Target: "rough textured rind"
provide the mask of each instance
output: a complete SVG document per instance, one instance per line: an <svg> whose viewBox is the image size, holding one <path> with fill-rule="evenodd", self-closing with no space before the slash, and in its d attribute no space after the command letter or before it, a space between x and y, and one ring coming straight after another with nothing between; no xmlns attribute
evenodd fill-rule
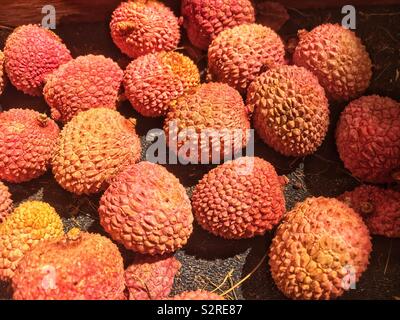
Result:
<svg viewBox="0 0 400 320"><path fill-rule="evenodd" d="M169 294L173 285L175 275L177 274L181 266L180 262L172 256L137 256L132 264L125 270L125 281L126 287L129 293L129 300L160 300L166 298Z"/></svg>
<svg viewBox="0 0 400 320"><path fill-rule="evenodd" d="M4 66L5 57L3 52L1 50L0 53L0 95L2 94L4 89L6 80Z"/></svg>
<svg viewBox="0 0 400 320"><path fill-rule="evenodd" d="M239 91L240 93L245 94L247 89L250 84L260 73L274 67L285 64L285 52L284 45L279 36L271 28L256 24L244 24L233 28L222 31L214 40L211 44L208 51L208 71L211 78L214 81L226 83Z"/></svg>
<svg viewBox="0 0 400 320"><path fill-rule="evenodd" d="M154 117L165 116L169 109L170 104L180 96L192 88L200 84L200 77L198 69L191 59L177 52L160 52L162 53L147 54L131 62L126 69L124 77L124 83L125 93L134 108L141 114L145 116Z"/></svg>
<svg viewBox="0 0 400 320"><path fill-rule="evenodd" d="M45 115L29 109L12 109L0 113L0 179L10 182L18 183L28 181L37 177L45 173L55 150L57 141L59 134L59 129L56 123Z"/></svg>
<svg viewBox="0 0 400 320"><path fill-rule="evenodd" d="M318 78L320 83L324 88L329 98L336 100L348 100L356 97L360 95L368 88L372 74L372 64L369 55L361 41L353 31L344 28L338 24L323 24L308 32L304 30L299 31L298 35L300 40L296 48L293 56L293 60L296 65L302 66L313 72Z"/></svg>
<svg viewBox="0 0 400 320"><path fill-rule="evenodd" d="M125 118L115 110L104 108L95 108L80 113L65 125L61 133L55 155L52 160L52 167L54 176L58 183L65 189L76 194L87 194L96 193L106 188L111 178L128 165L139 161L141 149L140 141L135 131L135 120Z"/></svg>
<svg viewBox="0 0 400 320"><path fill-rule="evenodd" d="M380 235L388 237L399 238L400 236L400 192L368 185L362 185L352 191L343 193L338 199L344 202L351 207L362 216L372 235Z"/></svg>
<svg viewBox="0 0 400 320"><path fill-rule="evenodd" d="M277 151L287 156L303 156L311 154L322 144L328 129L329 121L329 109L328 102L323 89L319 84L317 78L304 68L293 66L282 66L263 73L249 87L247 98L248 109L254 110L253 119L255 128L262 139L266 143Z"/></svg>
<svg viewBox="0 0 400 320"><path fill-rule="evenodd" d="M123 298L124 284L124 277L123 260L117 246L111 240L98 234L82 232L74 228L62 238L55 241L49 241L41 243L28 253L21 262L12 280L12 286L14 291L13 298L17 300L118 300Z"/></svg>
<svg viewBox="0 0 400 320"><path fill-rule="evenodd" d="M11 212L13 207L13 201L12 203L11 195L6 185L4 185L0 180L0 223L2 223L5 219Z"/></svg>
<svg viewBox="0 0 400 320"><path fill-rule="evenodd" d="M294 299L330 299L338 297L353 284L358 280L367 267L370 253L372 247L368 230L361 217L345 204L335 199L320 197L318 198L309 198L302 202L297 204L294 209L287 214L278 228L270 248L269 257L269 263L274 281L279 289L288 297Z"/></svg>
<svg viewBox="0 0 400 320"><path fill-rule="evenodd" d="M193 219L190 201L184 188L176 177L170 173L162 166L148 162L141 162L131 166L117 176L102 196L99 209L100 223L113 239L121 243L128 249L144 254L152 255L170 253L185 245L192 231L192 225Z"/></svg>
<svg viewBox="0 0 400 320"><path fill-rule="evenodd" d="M242 239L264 234L267 230L271 230L280 220L285 211L285 201L283 193L284 179L279 177L271 164L263 159L255 157L243 157L235 160L226 162L212 170L202 178L193 191L192 200L193 212L197 221L203 228L216 235L229 239Z"/></svg>
<svg viewBox="0 0 400 320"><path fill-rule="evenodd" d="M219 33L228 28L231 28L242 24L255 22L255 12L251 0L226 0L222 1L218 0L182 0L181 13L183 17L183 26L186 28L188 37L191 43L195 46L204 50L206 50L211 42Z"/></svg>
<svg viewBox="0 0 400 320"><path fill-rule="evenodd" d="M8 77L13 85L18 89L27 94L35 96L41 95L43 86L47 76L55 70L61 65L72 59L69 51L58 36L50 30L34 25L24 25L15 29L11 35L7 38L4 50L5 60L5 65Z"/></svg>
<svg viewBox="0 0 400 320"><path fill-rule="evenodd" d="M399 180L400 166L400 103L390 98L373 95L371 96L365 96L351 102L344 110L341 114L337 125L336 134L336 142L339 154L346 168L350 171L352 175L364 181L375 183L382 183L391 182L395 179Z"/></svg>
<svg viewBox="0 0 400 320"><path fill-rule="evenodd" d="M195 88L182 96L171 106L164 123L164 129L170 149L178 155L182 161L198 162L211 159L213 153L220 156L221 161L225 155L230 155L236 153L246 146L249 138L248 129L250 129L249 115L241 97L239 93L234 89L225 84L219 83L206 83ZM208 147L211 140L211 145L208 149Z"/></svg>
<svg viewBox="0 0 400 320"><path fill-rule="evenodd" d="M46 84L43 91L46 102L50 106L52 118L65 123L79 112L93 108L106 107L112 109L116 109L119 91L123 76L123 72L119 66L112 59L99 55L88 55L86 56L81 56L63 65L48 77Z"/></svg>
<svg viewBox="0 0 400 320"><path fill-rule="evenodd" d="M215 293L204 290L197 290L195 291L186 291L173 297L172 300L223 300L225 299L221 296Z"/></svg>
<svg viewBox="0 0 400 320"><path fill-rule="evenodd" d="M145 54L163 51L168 51L176 49L180 39L180 29L178 19L170 9L162 3L154 0L140 0L134 1L122 2L118 8L113 13L110 25L112 39L122 52L126 54L132 58L136 58Z"/></svg>
<svg viewBox="0 0 400 320"><path fill-rule="evenodd" d="M63 224L55 209L46 203L37 201L28 201L19 206L6 218L4 222L0 224L0 280L8 280L13 277L15 271L20 261L26 253L41 242L60 237L63 235Z"/></svg>

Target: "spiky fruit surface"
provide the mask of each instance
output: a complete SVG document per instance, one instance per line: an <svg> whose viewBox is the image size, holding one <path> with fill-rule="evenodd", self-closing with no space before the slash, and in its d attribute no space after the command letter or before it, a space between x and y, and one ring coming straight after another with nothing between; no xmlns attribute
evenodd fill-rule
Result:
<svg viewBox="0 0 400 320"><path fill-rule="evenodd" d="M47 76L54 71L61 65L72 59L69 51L58 36L48 29L42 28L37 25L24 25L15 29L11 35L7 38L4 50L5 60L5 65L8 77L13 85L18 89L29 95L37 96L41 94L43 86Z"/></svg>
<svg viewBox="0 0 400 320"><path fill-rule="evenodd" d="M153 0L140 0L134 1L122 2L118 8L113 13L110 25L112 39L122 52L126 54L132 58L136 58L142 55L162 51L168 51L176 49L180 39L180 29L178 19L170 9L161 2Z"/></svg>
<svg viewBox="0 0 400 320"><path fill-rule="evenodd" d="M294 209L287 214L278 228L270 248L269 261L273 278L278 288L288 297L294 299L328 299L335 298L343 294L354 282L359 280L362 273L366 270L372 246L368 230L361 217L345 204L335 199L319 197L317 198L309 198L302 202L297 204Z"/></svg>
<svg viewBox="0 0 400 320"><path fill-rule="evenodd" d="M336 131L336 142L339 154L346 168L350 171L352 175L364 181L376 183L384 183L400 179L400 103L390 98L373 95L371 96L364 96L351 102L344 110L340 116Z"/></svg>
<svg viewBox="0 0 400 320"><path fill-rule="evenodd" d="M59 216L53 207L46 203L38 201L28 201L18 206L5 220L0 226L0 280L7 280L13 277L16 268L25 254L41 242L60 237L63 235L63 225Z"/></svg>
<svg viewBox="0 0 400 320"><path fill-rule="evenodd" d="M274 168L269 162L257 157L243 157L235 160L226 162L212 170L202 178L193 191L192 200L193 211L197 221L202 227L215 235L230 239L242 239L264 234L267 230L271 230L280 220L285 211L285 201L283 193L283 178L279 178Z"/></svg>
<svg viewBox="0 0 400 320"><path fill-rule="evenodd" d="M249 136L247 131L250 127L247 110L239 93L234 89L225 84L219 83L206 83L197 87L180 97L175 103L171 105L164 124L164 129L170 149L178 155L182 161L198 162L211 159L213 153L223 159L224 155L228 155L236 153L246 146Z"/></svg>
<svg viewBox="0 0 400 320"><path fill-rule="evenodd" d="M1 50L0 53L0 95L1 95L4 89L5 85L6 78L5 77L4 63L5 59L4 53Z"/></svg>
<svg viewBox="0 0 400 320"><path fill-rule="evenodd" d="M221 296L215 293L204 290L198 290L194 291L186 291L173 297L172 299L175 300L223 300L225 299Z"/></svg>
<svg viewBox="0 0 400 320"><path fill-rule="evenodd" d="M140 141L135 131L135 121L131 119L129 120L120 115L117 111L105 108L95 108L80 113L65 125L61 133L55 155L52 160L52 167L55 179L65 189L76 194L87 194L96 193L104 189L108 186L109 180L126 166L139 160L141 149Z"/></svg>
<svg viewBox="0 0 400 320"><path fill-rule="evenodd" d="M123 76L123 72L119 66L112 59L99 55L88 55L86 56L81 56L63 65L48 77L46 84L43 91L46 102L50 106L52 118L65 123L79 112L93 108L106 107L112 109L116 109L117 99Z"/></svg>
<svg viewBox="0 0 400 320"><path fill-rule="evenodd" d="M135 258L134 263L125 270L125 283L129 293L129 300L160 300L166 298L169 294L173 285L175 275L177 274L181 266L180 262L172 256L141 256Z"/></svg>
<svg viewBox="0 0 400 320"><path fill-rule="evenodd" d="M285 51L283 42L277 34L270 28L256 24L243 24L223 31L217 36L211 44L208 51L208 71L213 81L226 83L238 90L242 94L246 93L247 88L254 79L263 71L280 65L285 64Z"/></svg>
<svg viewBox="0 0 400 320"><path fill-rule="evenodd" d="M131 166L117 176L103 195L100 201L99 213L101 224L113 239L123 244L126 248L140 253L153 255L173 252L185 245L192 231L193 218L189 199L184 188L176 177L170 173L162 166L148 162L141 162Z"/></svg>
<svg viewBox="0 0 400 320"><path fill-rule="evenodd" d="M228 28L231 28L242 24L255 22L255 12L251 0L227 0L223 1L215 0L183 0L182 3L181 11L183 18L183 26L186 28L189 39L193 45L204 50L206 50L211 42L219 33Z"/></svg>
<svg viewBox="0 0 400 320"><path fill-rule="evenodd" d="M277 151L287 156L304 156L313 153L322 143L328 130L329 118L329 109L328 102L323 89L319 84L317 79L312 73L301 67L291 66L282 66L263 73L249 87L247 98L248 107L254 110L253 120L255 128L262 139L266 143Z"/></svg>
<svg viewBox="0 0 400 320"><path fill-rule="evenodd" d="M4 185L0 180L0 222L1 224L10 213L11 213L13 204L12 202L11 195L6 185Z"/></svg>
<svg viewBox="0 0 400 320"><path fill-rule="evenodd" d="M400 237L400 193L393 190L385 189L374 186L362 185L352 191L346 192L339 197L339 199L351 207L362 216L369 229L371 234L389 237Z"/></svg>
<svg viewBox="0 0 400 320"><path fill-rule="evenodd" d="M122 257L117 247L111 240L98 234L81 232L77 229L72 229L63 237L54 241L43 242L30 251L21 262L12 280L12 286L14 291L13 298L17 300L114 300L123 298L124 282L124 273Z"/></svg>
<svg viewBox="0 0 400 320"><path fill-rule="evenodd" d="M338 24L323 24L308 32L304 30L298 31L299 41L293 56L293 60L296 65L302 66L313 72L317 76L320 83L324 88L329 98L336 100L348 100L356 97L360 95L368 88L372 74L372 65L369 55L361 41L353 31L344 28Z"/></svg>
<svg viewBox="0 0 400 320"><path fill-rule="evenodd" d="M45 173L55 150L56 145L59 134L59 129L56 123L45 115L30 109L11 109L0 114L0 179L11 182L18 183L28 181L37 177Z"/></svg>
<svg viewBox="0 0 400 320"><path fill-rule="evenodd" d="M200 83L200 77L198 69L191 59L177 52L159 52L161 53L148 54L140 57L130 63L125 71L124 80L125 93L134 108L140 113L145 116L154 117L165 116L171 103L183 94Z"/></svg>

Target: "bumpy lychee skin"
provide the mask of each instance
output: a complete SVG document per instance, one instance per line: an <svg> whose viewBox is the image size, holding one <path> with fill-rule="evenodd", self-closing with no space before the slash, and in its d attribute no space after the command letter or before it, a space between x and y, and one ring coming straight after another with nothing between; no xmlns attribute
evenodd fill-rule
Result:
<svg viewBox="0 0 400 320"><path fill-rule="evenodd" d="M13 277L16 268L25 254L41 242L60 237L63 235L63 225L59 216L53 207L46 203L38 201L28 201L19 206L6 218L4 222L0 224L0 280L8 280Z"/></svg>
<svg viewBox="0 0 400 320"><path fill-rule="evenodd" d="M122 300L124 288L124 273L122 257L117 247L111 240L98 234L81 232L77 229L72 229L63 237L54 241L47 241L40 244L30 251L21 262L12 280L12 286L14 291L13 298L18 300Z"/></svg>
<svg viewBox="0 0 400 320"><path fill-rule="evenodd" d="M119 91L123 76L123 72L119 66L112 59L99 55L89 55L85 56L81 56L63 65L48 77L46 84L43 91L46 102L50 106L52 118L58 121L66 122L79 112L93 108L106 107L112 109L116 109Z"/></svg>
<svg viewBox="0 0 400 320"><path fill-rule="evenodd" d="M390 98L373 95L371 96L364 96L351 102L344 110L341 114L337 125L336 134L336 141L338 152L346 168L350 171L352 175L366 182L379 183L391 182L394 180L400 180L400 103Z"/></svg>
<svg viewBox="0 0 400 320"><path fill-rule="evenodd" d="M372 235L379 235L396 238L400 237L400 193L393 190L385 189L374 186L366 185L361 185L352 191L343 193L338 199L344 202L351 207L362 216Z"/></svg>
<svg viewBox="0 0 400 320"><path fill-rule="evenodd" d="M294 209L287 214L278 228L270 248L269 257L269 263L274 281L279 289L288 297L294 299L330 299L338 297L353 284L358 280L367 267L372 246L368 230L360 216L342 202L335 199L321 197L317 198L309 198L302 202L297 204Z"/></svg>
<svg viewBox="0 0 400 320"><path fill-rule="evenodd" d="M243 157L235 160L226 162L212 170L202 178L193 191L192 200L193 211L197 221L203 228L216 235L229 239L242 239L264 234L267 230L271 230L280 220L285 211L285 202L283 190L284 179L278 176L274 168L269 162L257 157Z"/></svg>
<svg viewBox="0 0 400 320"><path fill-rule="evenodd" d="M254 79L262 72L269 69L280 65L285 64L285 51L283 42L277 34L270 28L256 24L243 24L223 31L217 36L211 44L208 51L208 71L211 78L214 81L226 83L238 90L242 94L246 93L247 88Z"/></svg>
<svg viewBox="0 0 400 320"><path fill-rule="evenodd" d="M242 24L255 22L255 12L251 0L227 0L223 1L215 0L182 0L181 13L183 17L183 26L186 28L189 39L193 45L201 49L206 50L210 44L220 32L228 28L231 28Z"/></svg>
<svg viewBox="0 0 400 320"><path fill-rule="evenodd" d="M95 108L80 113L64 126L52 162L52 168L55 179L66 190L79 195L95 193L105 189L112 178L120 171L130 164L139 161L141 149L140 140L135 131L136 120L125 118L115 110L104 108Z"/></svg>
<svg viewBox="0 0 400 320"><path fill-rule="evenodd" d="M1 50L0 52L0 95L2 94L4 89L6 80L4 67L4 63L5 59L4 54Z"/></svg>
<svg viewBox="0 0 400 320"><path fill-rule="evenodd" d="M353 31L344 28L338 24L324 24L315 28L309 32L302 30L298 32L299 41L293 56L293 60L296 65L302 66L313 72L317 76L320 83L324 88L329 98L336 100L348 100L359 96L368 88L372 74L372 64L369 55L361 41Z"/></svg>
<svg viewBox="0 0 400 320"><path fill-rule="evenodd" d="M17 183L28 181L38 177L45 173L55 150L59 133L59 129L56 123L45 115L30 109L11 109L0 114L0 179L10 182Z"/></svg>
<svg viewBox="0 0 400 320"><path fill-rule="evenodd" d="M176 177L170 173L162 166L148 162L141 162L131 166L117 176L103 195L100 201L99 213L101 224L114 240L123 244L126 248L142 254L148 254L152 255L170 253L185 245L192 231L193 218L190 201L184 188Z"/></svg>
<svg viewBox="0 0 400 320"><path fill-rule="evenodd" d="M173 285L175 275L177 274L181 266L180 262L172 256L141 256L135 258L134 263L125 270L125 283L129 293L129 300L160 300L166 298L169 294Z"/></svg>
<svg viewBox="0 0 400 320"><path fill-rule="evenodd" d="M18 89L27 94L35 96L41 95L44 84L47 76L54 71L61 65L72 59L69 51L58 36L50 30L34 25L24 25L15 29L11 35L7 38L4 50L5 60L5 65L8 77L13 85Z"/></svg>
<svg viewBox="0 0 400 320"><path fill-rule="evenodd" d="M170 104L183 94L200 83L200 77L198 69L191 59L177 52L160 52L162 53L148 54L140 57L129 64L125 72L124 79L125 94L135 109L144 116L153 117L165 116L169 109Z"/></svg>
<svg viewBox="0 0 400 320"><path fill-rule="evenodd" d="M153 0L139 0L135 1L122 2L118 8L113 13L110 25L112 39L122 52L133 58L150 53L165 51L175 50L180 40L180 29L178 19L170 9L161 2Z"/></svg>
<svg viewBox="0 0 400 320"><path fill-rule="evenodd" d="M6 185L4 185L0 180L0 223L2 223L5 219L11 212L13 207L13 201L12 203L11 195Z"/></svg>
<svg viewBox="0 0 400 320"><path fill-rule="evenodd" d="M170 150L177 154L182 162L186 161L196 163L213 159L219 155L221 160L227 155L235 154L248 144L249 133L250 125L248 112L239 93L234 89L225 84L219 83L206 83L197 87L185 94L172 104L165 120L164 127Z"/></svg>
<svg viewBox="0 0 400 320"><path fill-rule="evenodd" d="M173 297L172 300L223 300L225 299L221 296L215 293L204 290L197 290L195 291L186 291Z"/></svg>
<svg viewBox="0 0 400 320"><path fill-rule="evenodd" d="M323 89L319 84L317 79L312 73L301 67L291 66L282 66L263 73L249 87L247 98L248 109L254 110L253 119L255 128L263 141L277 151L287 156L303 156L311 154L322 144L328 129L329 121L329 109L328 102Z"/></svg>

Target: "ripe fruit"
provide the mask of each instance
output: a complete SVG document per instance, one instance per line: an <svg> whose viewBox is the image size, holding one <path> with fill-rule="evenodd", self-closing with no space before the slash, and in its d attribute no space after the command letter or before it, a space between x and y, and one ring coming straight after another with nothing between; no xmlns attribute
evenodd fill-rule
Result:
<svg viewBox="0 0 400 320"><path fill-rule="evenodd" d="M5 58L3 53L4 52L0 51L0 95L1 95L4 89L5 85L6 77L5 79L4 62Z"/></svg>
<svg viewBox="0 0 400 320"><path fill-rule="evenodd" d="M140 0L134 1L122 2L119 6L113 13L110 25L112 39L122 52L126 54L132 58L136 58L142 55L162 51L168 51L176 49L180 39L180 29L178 20L170 9L161 2L153 0Z"/></svg>
<svg viewBox="0 0 400 320"><path fill-rule="evenodd" d="M282 188L285 182L277 174L274 168L269 162L257 157L243 157L235 160L226 162L212 170L202 178L193 191L192 200L193 211L197 221L203 228L216 235L229 239L242 239L264 234L267 230L271 230L279 221L285 212L285 201Z"/></svg>
<svg viewBox="0 0 400 320"><path fill-rule="evenodd" d="M336 100L348 100L356 97L360 95L368 88L372 74L371 70L372 66L369 55L361 41L352 31L344 28L338 24L323 24L308 32L304 30L300 30L298 34L300 40L296 48L293 56L293 60L296 65L304 67L313 72L318 78L319 82L324 88L329 98Z"/></svg>
<svg viewBox="0 0 400 320"><path fill-rule="evenodd" d="M285 51L283 42L277 34L270 28L256 24L244 24L223 31L214 39L209 48L208 53L208 71L210 76L213 81L226 83L245 95L248 85L263 71L280 65L285 64Z"/></svg>
<svg viewBox="0 0 400 320"><path fill-rule="evenodd" d="M362 97L351 102L343 111L338 122L336 132L336 142L339 154L346 168L350 171L352 175L364 181L376 183L382 183L391 182L394 180L400 180L400 103L387 97L382 97L375 95Z"/></svg>
<svg viewBox="0 0 400 320"><path fill-rule="evenodd" d="M72 59L69 51L58 36L48 29L42 28L37 25L23 25L15 29L11 35L7 38L4 50L6 71L11 82L17 89L22 91L27 94L35 96L40 95L47 76L57 69L61 65Z"/></svg>
<svg viewBox="0 0 400 320"><path fill-rule="evenodd" d="M52 160L53 173L58 183L65 189L78 195L96 193L106 188L110 179L125 167L139 160L141 150L140 141L135 131L135 121L131 119L129 120L120 115L117 111L105 108L96 108L81 112L65 125L60 135L60 139L57 147L55 155Z"/></svg>
<svg viewBox="0 0 400 320"><path fill-rule="evenodd" d="M206 50L211 42L219 33L228 28L247 23L255 23L255 15L254 8L250 0L229 0L225 1L211 0L183 0L181 11L183 18L183 25L187 30L188 38L193 45L204 50Z"/></svg>
<svg viewBox="0 0 400 320"><path fill-rule="evenodd" d="M6 185L4 185L0 180L0 224L4 221L7 216L11 213L13 205L11 197L11 195Z"/></svg>
<svg viewBox="0 0 400 320"><path fill-rule="evenodd" d="M247 102L249 109L254 110L254 126L261 138L270 146L277 151L287 156L303 156L311 154L322 144L328 129L329 119L329 109L328 102L323 89L319 84L317 78L304 68L293 66L282 66L263 73L251 84L248 91Z"/></svg>
<svg viewBox="0 0 400 320"><path fill-rule="evenodd" d="M126 286L129 292L129 300L160 300L166 298L169 294L173 285L175 275L177 274L181 266L180 262L172 256L156 256L152 257L148 256L142 256L136 258L131 266L129 266L125 272L125 280Z"/></svg>
<svg viewBox="0 0 400 320"><path fill-rule="evenodd" d="M0 113L0 179L10 182L18 183L28 181L37 177L45 173L55 149L59 133L59 129L56 123L45 115L30 109L12 109Z"/></svg>
<svg viewBox="0 0 400 320"><path fill-rule="evenodd" d="M225 299L221 296L215 293L204 290L197 290L195 291L186 291L173 297L172 300L223 300Z"/></svg>
<svg viewBox="0 0 400 320"><path fill-rule="evenodd" d="M131 166L117 176L103 195L100 201L99 213L101 224L113 239L121 243L128 249L144 254L152 255L170 253L185 245L192 231L193 218L189 199L184 188L176 177L170 173L162 166L148 162L141 162Z"/></svg>
<svg viewBox="0 0 400 320"><path fill-rule="evenodd" d="M17 266L24 255L35 246L44 241L57 238L63 236L63 224L55 209L46 203L38 201L28 201L18 206L6 219L0 226L0 280L8 280L12 277Z"/></svg>
<svg viewBox="0 0 400 320"><path fill-rule="evenodd" d="M82 232L78 229L74 228L63 237L54 241L47 241L38 245L27 254L21 262L12 280L12 285L14 292L13 298L17 300L111 300L122 299L124 287L124 273L122 257L116 245L107 238L97 234Z"/></svg>
<svg viewBox="0 0 400 320"><path fill-rule="evenodd" d="M115 110L118 97L118 93L123 77L123 72L118 65L112 60L101 55L88 55L86 56L81 56L63 65L51 75L49 76L43 91L44 96L47 103L51 109L52 118L65 123L79 112L93 108L106 107Z"/></svg>
<svg viewBox="0 0 400 320"><path fill-rule="evenodd" d="M270 248L269 261L273 278L278 288L288 297L294 299L329 299L338 297L360 278L361 274L366 270L371 250L371 243L368 230L359 215L346 205L335 199L321 197L317 198L309 198L302 202L297 204L294 209L287 214L278 228Z"/></svg>
<svg viewBox="0 0 400 320"><path fill-rule="evenodd" d="M171 105L164 124L164 131L165 131L170 150L176 153L180 158L182 162L187 161L195 163L213 158L214 160L218 156L222 158L236 153L246 146L249 137L248 130L250 127L249 117L241 96L236 90L225 84L219 83L206 83L195 88L184 95Z"/></svg>
<svg viewBox="0 0 400 320"><path fill-rule="evenodd" d="M388 237L400 237L400 193L393 190L383 189L375 186L363 185L349 192L346 192L339 197L339 200L343 201L361 215L369 229L371 234L376 235L380 235Z"/></svg>
<svg viewBox="0 0 400 320"><path fill-rule="evenodd" d="M159 52L161 53L148 54L140 57L130 63L125 72L124 81L125 93L134 108L140 113L145 116L154 117L165 116L169 108L170 104L183 94L200 83L200 76L197 67L191 59L177 52Z"/></svg>

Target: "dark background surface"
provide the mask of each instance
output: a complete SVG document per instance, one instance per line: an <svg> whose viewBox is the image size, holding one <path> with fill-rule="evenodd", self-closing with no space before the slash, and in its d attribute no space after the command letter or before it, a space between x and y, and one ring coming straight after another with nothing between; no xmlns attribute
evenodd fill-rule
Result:
<svg viewBox="0 0 400 320"><path fill-rule="evenodd" d="M187 245L175 255L182 262L182 268L175 282L173 293L201 288L223 293L250 273L253 274L238 288L225 297L235 299L285 299L273 283L265 257L274 232L250 240L230 241L212 236L195 224L194 231ZM281 175L287 175L290 181L285 190L287 208L291 209L295 203L310 195L336 196L347 190L351 190L359 184L343 167L336 150L333 134L337 119L345 104L331 104L331 123L330 130L323 144L315 154L304 158L288 158L276 153L257 138L255 155L270 161ZM356 33L361 37L369 52L374 66L373 80L367 94L375 93L389 96L400 101L400 6L382 7L357 7L357 26ZM49 173L28 183L16 184L8 184L15 204L30 199L42 200L51 204L63 218L66 230L76 226L89 231L105 234L99 224L97 210L99 195L87 197L78 197L63 190ZM382 237L373 237L373 250L368 269L357 284L357 289L346 293L339 299L400 299L400 239L390 239ZM113 44L109 35L108 22L69 24L65 22L58 25L55 32L63 39L74 57L87 54L102 54L112 58L124 68L130 62ZM278 32L287 43L295 38L298 29L308 29L325 22L341 22L340 9L301 9L287 8L290 18ZM49 114L49 108L41 97L37 98L24 95L9 84L0 99L0 107L4 110L17 107L30 108ZM191 189L204 174L214 166L189 165L191 166L171 165L166 167L176 175L185 186L190 195ZM143 118L135 112L128 102L124 102L117 109L126 116L135 116L138 120L137 130L142 139L143 151L148 147L144 137L149 129L162 128L162 119L151 119ZM184 38L181 43L181 51L190 56L198 63L203 75L206 65L206 54L192 48ZM5 38L13 29L0 23L0 48L4 47ZM131 262L134 254L125 250L120 246L127 266ZM0 298L9 298L9 293L4 283L0 288ZM262 262L258 269L253 269Z"/></svg>

